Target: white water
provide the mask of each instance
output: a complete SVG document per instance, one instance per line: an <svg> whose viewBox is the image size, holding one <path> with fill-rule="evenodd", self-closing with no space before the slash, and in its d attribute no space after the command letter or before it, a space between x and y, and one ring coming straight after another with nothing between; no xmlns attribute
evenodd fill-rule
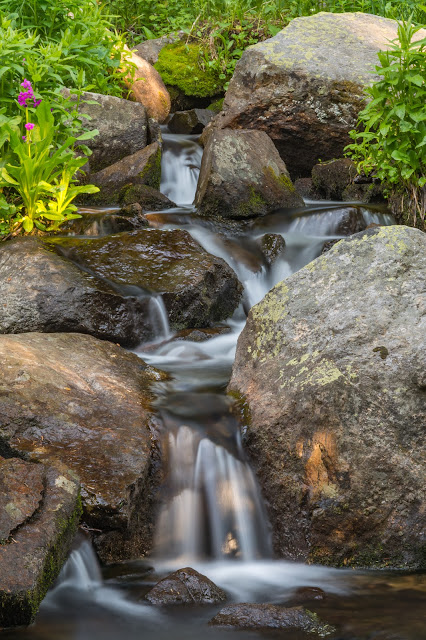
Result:
<svg viewBox="0 0 426 640"><path fill-rule="evenodd" d="M191 205L194 199L202 156L202 149L197 143L198 136L184 136L167 133L163 133L164 146L162 160L162 179L161 190L164 195L177 204L182 206Z"/></svg>

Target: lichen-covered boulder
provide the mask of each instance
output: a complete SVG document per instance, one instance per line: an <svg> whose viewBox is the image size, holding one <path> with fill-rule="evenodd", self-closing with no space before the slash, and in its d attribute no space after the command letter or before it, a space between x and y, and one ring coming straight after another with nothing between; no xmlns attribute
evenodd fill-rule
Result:
<svg viewBox="0 0 426 640"><path fill-rule="evenodd" d="M151 543L154 493L158 479L159 454L158 450L157 421L150 405L152 398L150 385L162 375L134 355L111 343L80 334L50 334L28 333L19 335L0 336L0 363L2 391L0 398L0 451L21 455L49 465L60 459L80 478L85 522L95 530L95 544L102 559L108 561L141 556L150 549Z"/></svg>
<svg viewBox="0 0 426 640"><path fill-rule="evenodd" d="M147 229L99 238L82 239L72 238L57 238L49 241L49 245L98 277L116 285L143 289L152 293L161 294L172 328L177 329L208 326L230 316L238 305L243 290L233 270L223 260L208 253L184 230L170 230Z"/></svg>
<svg viewBox="0 0 426 640"><path fill-rule="evenodd" d="M125 79L125 81L130 90L130 94L133 99L142 104L145 108L149 117L154 119L160 123L164 122L170 113L171 101L168 91L158 71L146 60L141 57L136 52L128 52L130 62L135 66L133 76Z"/></svg>
<svg viewBox="0 0 426 640"><path fill-rule="evenodd" d="M269 509L276 551L282 556L333 565L425 567L424 502L426 398L426 355L425 344L426 316L425 280L426 276L426 235L415 229L398 226L372 228L338 242L331 250L277 285L250 313L246 327L240 337L229 389L246 405L245 445L254 463Z"/></svg>
<svg viewBox="0 0 426 640"><path fill-rule="evenodd" d="M85 172L95 173L144 148L148 142L147 132L148 118L146 110L142 104L119 98L85 91L80 98L81 102L79 112L91 118L84 121L86 129L92 130L96 129L100 132L95 138L84 142L92 151L89 161L89 165L85 165ZM62 89L63 95L77 101L77 96L71 94L68 89Z"/></svg>
<svg viewBox="0 0 426 640"><path fill-rule="evenodd" d="M311 636L321 637L322 638L331 635L335 632L335 628L321 622L316 614L301 607L294 607L286 608L281 606L269 604L263 604L243 603L228 606L224 608L208 623L213 626L232 627L239 629L277 629L298 631L307 633Z"/></svg>
<svg viewBox="0 0 426 640"><path fill-rule="evenodd" d="M0 627L5 627L30 624L36 615L39 604L58 575L68 553L80 519L81 505L79 494L79 482L77 476L58 461L53 461L48 465L31 463L17 458L0 458Z"/></svg>
<svg viewBox="0 0 426 640"><path fill-rule="evenodd" d="M159 191L161 179L161 149L158 142L154 142L133 154L126 157L96 173L90 174L90 182L100 188L99 193L80 195L80 202L89 203L93 205L113 205L121 203L129 198L127 192L133 192L134 185L146 185Z"/></svg>
<svg viewBox="0 0 426 640"><path fill-rule="evenodd" d="M215 217L241 219L264 215L280 207L292 207L303 206L303 200L293 186L285 164L279 156L271 140L263 131L228 130L213 130L209 137L204 151L194 204L201 215Z"/></svg>
<svg viewBox="0 0 426 640"><path fill-rule="evenodd" d="M377 52L390 46L390 40L397 38L397 21L362 13L346 13L342 14L322 12L312 16L296 18L274 37L248 48L238 62L224 101L223 112L218 117L216 126L266 131L273 140L293 177L307 176L318 161L341 157L344 146L350 142L348 131L354 127L358 114L364 103L364 88L374 80L372 72L378 63ZM426 37L426 30L420 30L415 37L419 39Z"/></svg>
<svg viewBox="0 0 426 640"><path fill-rule="evenodd" d="M197 604L212 604L222 602L226 600L226 593L208 578L190 567L179 570L159 581L146 595L146 599L153 604L158 605Z"/></svg>

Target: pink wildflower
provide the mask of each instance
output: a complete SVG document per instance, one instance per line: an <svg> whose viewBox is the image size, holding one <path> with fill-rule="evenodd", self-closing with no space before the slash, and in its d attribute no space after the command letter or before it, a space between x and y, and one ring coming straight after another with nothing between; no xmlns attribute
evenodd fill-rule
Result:
<svg viewBox="0 0 426 640"><path fill-rule="evenodd" d="M29 122L25 124L25 129L28 131L30 131L35 128L33 127L36 126L32 123Z"/></svg>

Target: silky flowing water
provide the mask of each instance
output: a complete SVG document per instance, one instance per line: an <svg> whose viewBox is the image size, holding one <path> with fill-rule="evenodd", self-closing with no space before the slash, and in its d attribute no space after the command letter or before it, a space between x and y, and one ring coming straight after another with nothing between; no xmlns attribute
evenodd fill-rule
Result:
<svg viewBox="0 0 426 640"><path fill-rule="evenodd" d="M223 258L236 272L244 287L244 299L232 318L218 326L215 335L206 341L176 340L170 329L161 296L151 298L151 319L157 339L134 350L143 360L171 374L168 382L158 383L156 405L164 426L165 478L152 557L101 569L88 539L81 534L53 589L46 596L34 625L27 629L3 632L3 638L37 640L163 640L171 636L176 640L239 638L281 638L291 640L306 640L307 636L296 632L256 632L221 630L207 625L221 606L156 608L144 602L144 594L162 577L175 569L191 565L227 591L229 601L298 605L297 589L311 587L323 590L319 598L302 603L339 631L331 637L342 640L421 640L426 637L426 575L418 573L358 571L311 566L274 559L266 511L253 473L244 455L240 431L225 393L239 334L244 327L247 311L265 295L272 286L319 256L325 241L337 238L335 229L342 203L307 203L306 211L280 211L260 219L250 231L217 226L198 217L192 205L202 154L194 136L173 136L165 131L162 191L179 205L176 209L147 214L152 227L186 229L208 251ZM283 254L269 267L257 241L266 233L280 233L287 243ZM361 209L367 223L392 224L392 218L382 211ZM96 222L89 233L100 234L108 231Z"/></svg>

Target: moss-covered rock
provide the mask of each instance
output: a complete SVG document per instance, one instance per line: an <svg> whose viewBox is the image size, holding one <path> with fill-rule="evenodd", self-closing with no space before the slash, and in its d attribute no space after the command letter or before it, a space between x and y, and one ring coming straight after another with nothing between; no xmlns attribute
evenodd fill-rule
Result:
<svg viewBox="0 0 426 640"><path fill-rule="evenodd" d="M6 536L0 542L0 626L28 625L34 619L41 601L56 578L67 556L81 516L81 502L79 496L79 482L77 476L58 461L53 461L47 466L16 459L4 460L0 457L0 479L2 515L8 514L12 516ZM1 536L5 535L4 525Z"/></svg>
<svg viewBox="0 0 426 640"><path fill-rule="evenodd" d="M294 207L303 206L303 200L294 188L285 165L270 139L263 131L228 130L213 130L207 140L202 162L195 200L195 205L201 215L235 219L248 218L264 215L280 207Z"/></svg>
<svg viewBox="0 0 426 640"><path fill-rule="evenodd" d="M202 51L199 45L194 43L188 43L178 42L176 43L167 45L161 49L158 56L158 60L154 66L161 76L165 84L176 87L187 96L193 96L202 98L215 96L223 90L223 81L220 80L218 73L207 68L203 69L202 64L203 58Z"/></svg>

